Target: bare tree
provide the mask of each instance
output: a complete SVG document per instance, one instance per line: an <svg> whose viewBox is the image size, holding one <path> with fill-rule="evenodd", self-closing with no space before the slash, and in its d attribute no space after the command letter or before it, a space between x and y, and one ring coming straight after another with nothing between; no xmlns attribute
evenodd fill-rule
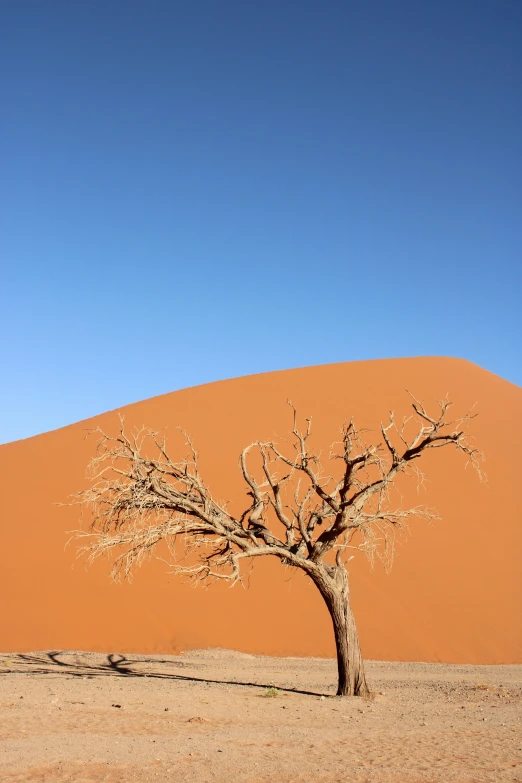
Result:
<svg viewBox="0 0 522 783"><path fill-rule="evenodd" d="M292 435L283 447L274 441L255 442L244 448L239 461L249 500L241 515L230 514L227 503L216 502L200 474L197 453L189 437L184 433L189 454L176 463L167 453L165 438L147 428L126 435L123 422L116 438L96 429L101 436L96 455L89 465L93 484L74 499L91 513L91 528L75 532L77 537L89 537L80 551L91 560L105 553L114 553L112 575L115 579L127 577L152 552L171 563L174 571L198 581L218 579L235 583L242 580L242 561L263 556L277 557L286 566L302 569L317 587L326 604L333 623L338 663L338 695L369 695L356 625L350 604L347 564L355 551L363 551L372 561L376 555L390 566L397 532L404 529L409 517L435 518L436 513L424 507L394 508L391 491L397 475L408 472L423 480L416 461L429 450L453 445L479 471L480 452L470 445L467 429L471 414L452 421L448 419L449 400L439 401L438 413L430 416L422 403L412 397L412 415L398 424L391 412L387 425L381 425L382 442L369 446L352 420L342 427L340 441L332 446L328 461L332 472L327 474L310 446L311 418L301 430L294 407Z"/></svg>

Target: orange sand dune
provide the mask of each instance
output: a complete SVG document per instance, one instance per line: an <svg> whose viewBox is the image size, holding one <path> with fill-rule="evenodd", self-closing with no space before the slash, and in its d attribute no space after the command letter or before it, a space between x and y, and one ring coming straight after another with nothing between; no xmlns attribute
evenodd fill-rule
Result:
<svg viewBox="0 0 522 783"><path fill-rule="evenodd" d="M428 455L423 462L430 481L419 501L437 508L444 519L431 525L421 520L413 524L409 541L400 546L393 570L387 575L378 564L372 571L362 555L353 562L352 599L359 625L364 656L375 659L483 663L522 663L521 514L517 493L521 472L522 389L466 361L443 358L419 358L338 364L250 376L179 391L122 408L128 424L166 428L173 453L180 442L175 426L181 425L191 434L200 452L202 473L218 498L241 501L245 490L236 464L241 448L253 440L287 433L290 419L285 400L290 397L302 415L312 415L316 442L327 447L336 437L339 425L352 415L360 426L377 427L392 406L402 416L409 405L405 387L428 403L449 393L459 412L476 403L480 416L471 423L478 442L485 454L489 485L485 486L451 449ZM255 564L248 590L220 585L195 589L169 576L163 563L151 561L140 570L132 584L110 584L107 563L99 562L89 570L75 560L75 546L65 548L66 532L78 526L77 509L54 505L85 486L85 468L96 442L84 438L86 429L99 424L109 431L117 429L116 411L45 434L0 447L2 490L0 597L1 607L0 650L79 649L94 651L176 652L182 649L213 646L273 655L331 656L334 650L329 617L314 587L269 559ZM419 504L414 486L403 501Z"/></svg>

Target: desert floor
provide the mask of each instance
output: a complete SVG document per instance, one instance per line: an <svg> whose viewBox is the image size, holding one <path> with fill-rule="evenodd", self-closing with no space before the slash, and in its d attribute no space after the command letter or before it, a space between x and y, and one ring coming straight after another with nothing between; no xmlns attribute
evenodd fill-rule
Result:
<svg viewBox="0 0 522 783"><path fill-rule="evenodd" d="M257 783L297 783L301 781L376 783L522 781L522 666L486 666L368 662L367 668L373 699L333 698L336 671L333 660L261 657L221 650L192 651L179 656L127 656L77 652L0 655L0 780L4 783L103 783L162 781Z"/></svg>

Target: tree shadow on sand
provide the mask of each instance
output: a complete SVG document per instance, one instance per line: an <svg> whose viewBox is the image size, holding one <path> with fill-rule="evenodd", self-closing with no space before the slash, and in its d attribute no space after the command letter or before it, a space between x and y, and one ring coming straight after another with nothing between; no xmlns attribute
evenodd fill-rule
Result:
<svg viewBox="0 0 522 783"><path fill-rule="evenodd" d="M251 687L264 689L275 688L280 692L293 693L311 696L332 696L330 694L277 685L273 683L215 679L207 677L199 677L168 670L174 668L196 668L198 664L158 658L128 658L124 655L111 653L107 655L99 662L82 659L79 653L57 650L33 653L6 654L3 658L4 666L0 666L0 676L10 674L44 675L53 674L90 679L97 677L145 678L244 687Z"/></svg>

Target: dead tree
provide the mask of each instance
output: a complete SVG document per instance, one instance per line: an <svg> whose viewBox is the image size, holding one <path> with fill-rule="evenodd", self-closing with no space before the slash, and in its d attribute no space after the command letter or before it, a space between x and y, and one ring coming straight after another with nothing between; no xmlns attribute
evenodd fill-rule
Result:
<svg viewBox="0 0 522 783"><path fill-rule="evenodd" d="M291 437L283 449L276 441L254 442L244 449L238 462L248 489L248 505L239 516L230 513L227 503L216 502L200 474L197 453L185 432L189 455L175 463L167 453L165 438L148 428L126 435L122 419L119 435L112 437L97 429L101 437L96 455L89 465L93 484L74 499L91 513L91 528L75 532L77 537L88 537L81 549L91 560L105 553L114 553L112 577L128 578L136 566L153 553L169 562L175 571L198 581L215 579L242 582L242 561L263 556L277 557L286 566L302 569L317 587L331 615L337 652L339 695L369 695L355 620L350 605L347 565L356 551L363 551L372 561L376 555L390 565L397 533L404 529L410 517L434 518L438 515L425 507L394 508L391 491L396 477L406 472L422 477L416 462L429 450L453 445L479 471L480 452L470 445L466 427L472 415L448 421L449 400L441 401L434 417L412 396L412 416L397 424L392 411L387 424L380 427L381 442L370 446L352 421L342 427L340 441L332 446L328 462L332 471L327 474L310 446L311 420L300 430L295 409Z"/></svg>

